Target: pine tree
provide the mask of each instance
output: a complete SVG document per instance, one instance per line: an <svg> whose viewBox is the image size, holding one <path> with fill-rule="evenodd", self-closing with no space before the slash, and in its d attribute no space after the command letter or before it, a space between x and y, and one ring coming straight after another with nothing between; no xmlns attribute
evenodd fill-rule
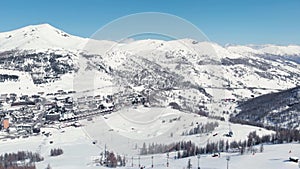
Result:
<svg viewBox="0 0 300 169"><path fill-rule="evenodd" d="M228 140L226 142L225 149L228 153L229 148L229 144Z"/></svg>
<svg viewBox="0 0 300 169"><path fill-rule="evenodd" d="M177 157L178 159L181 158L181 154L179 150L177 153Z"/></svg>
<svg viewBox="0 0 300 169"><path fill-rule="evenodd" d="M191 160L190 158L188 161L187 169L192 169L192 165Z"/></svg>
<svg viewBox="0 0 300 169"><path fill-rule="evenodd" d="M245 146L243 144L240 150L241 155L243 155L245 152Z"/></svg>
<svg viewBox="0 0 300 169"><path fill-rule="evenodd" d="M123 166L126 166L126 159L124 155L122 160L123 162L122 161Z"/></svg>
<svg viewBox="0 0 300 169"><path fill-rule="evenodd" d="M264 147L262 143L260 146L260 152L261 154L264 150Z"/></svg>
<svg viewBox="0 0 300 169"><path fill-rule="evenodd" d="M107 158L108 162L107 167L116 167L117 165L117 158L116 158L114 153L112 152L110 152Z"/></svg>
<svg viewBox="0 0 300 169"><path fill-rule="evenodd" d="M143 148L142 146L140 154L142 155L146 155L147 153L147 149L145 141L143 144Z"/></svg>
<svg viewBox="0 0 300 169"><path fill-rule="evenodd" d="M46 168L47 169L51 169L51 167L49 163Z"/></svg>

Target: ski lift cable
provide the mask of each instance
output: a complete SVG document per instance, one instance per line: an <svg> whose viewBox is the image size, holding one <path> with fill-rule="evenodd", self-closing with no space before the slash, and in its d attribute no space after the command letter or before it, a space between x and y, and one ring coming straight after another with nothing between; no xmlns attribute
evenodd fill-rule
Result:
<svg viewBox="0 0 300 169"><path fill-rule="evenodd" d="M85 127L81 127L81 128L85 135L89 140L93 142L94 141L95 141L88 133L84 128ZM100 150L104 150L105 148L104 147L99 145L100 144L96 144L94 145L100 149Z"/></svg>

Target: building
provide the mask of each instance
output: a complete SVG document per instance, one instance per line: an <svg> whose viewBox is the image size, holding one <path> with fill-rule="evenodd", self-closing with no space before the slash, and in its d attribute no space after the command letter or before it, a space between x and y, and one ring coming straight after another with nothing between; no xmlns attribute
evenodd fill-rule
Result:
<svg viewBox="0 0 300 169"><path fill-rule="evenodd" d="M23 130L31 133L32 132L32 128L33 128L32 124L19 124L21 125L17 125L16 127L18 131L19 131Z"/></svg>
<svg viewBox="0 0 300 169"><path fill-rule="evenodd" d="M6 117L3 121L3 127L4 129L8 129L9 127L9 119L7 118Z"/></svg>
<svg viewBox="0 0 300 169"><path fill-rule="evenodd" d="M52 121L56 121L60 119L60 113L56 112L50 112L46 114L46 120Z"/></svg>

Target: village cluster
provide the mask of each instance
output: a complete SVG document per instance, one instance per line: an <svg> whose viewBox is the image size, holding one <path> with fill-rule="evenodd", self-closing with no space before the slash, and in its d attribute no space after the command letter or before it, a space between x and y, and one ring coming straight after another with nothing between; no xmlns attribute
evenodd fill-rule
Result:
<svg viewBox="0 0 300 169"><path fill-rule="evenodd" d="M66 121L71 122L76 126L81 125L76 121L85 118L89 119L92 116L99 114L104 114L109 113L114 110L114 101L112 96L110 95L83 96L76 98L73 96L77 93L74 91L67 91L59 90L54 93L49 93L39 92L34 95L18 95L14 93L4 94L0 94L0 139L12 139L22 137L26 137L40 133L40 128L49 126L55 123L62 123Z"/></svg>

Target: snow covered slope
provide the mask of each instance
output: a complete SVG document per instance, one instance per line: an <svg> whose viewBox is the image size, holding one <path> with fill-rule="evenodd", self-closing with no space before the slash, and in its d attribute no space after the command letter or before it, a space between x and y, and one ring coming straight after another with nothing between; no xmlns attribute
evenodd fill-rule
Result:
<svg viewBox="0 0 300 169"><path fill-rule="evenodd" d="M180 132L185 129L181 125L186 124L186 128L191 127L189 123L199 121L206 121L207 119L199 116L195 117L191 114L187 114L179 111L169 110L155 108L147 110L138 108L133 113L131 109L122 111L112 115L95 117L92 121L81 121L80 123L86 126L77 128L71 127L63 128L62 124L58 129L59 124L55 124L50 128L42 128L43 131L52 133L49 137L42 135L26 138L0 140L0 146L1 152L15 152L16 148L20 151L30 151L40 153L46 160L36 163L38 169L46 168L49 163L52 168L75 169L81 169L86 168L88 169L105 168L94 163L93 159L97 158L104 149L106 144L108 150L116 152L126 157L126 167L119 167L122 169L130 169L133 162L134 168L138 167L139 150L134 148L136 143L138 148L145 142L150 142L165 143L172 142L180 137ZM294 169L298 168L297 163L289 162L288 159L291 156L300 156L299 152L300 144L294 143L289 144L273 145L264 145L264 150L262 153L238 155L240 153L222 153L220 158L211 156L211 154L201 154L200 163L201 168L209 168L222 169L226 164L226 157L230 156L229 168L240 169L241 165L245 169L252 169L256 168L271 169L277 168ZM161 114L159 121L171 119L173 115L182 117L180 121L166 122L163 126L171 129L160 137L142 139L136 137L151 133L160 129L160 125L153 123L147 123L146 119L150 120L157 117L157 113ZM271 133L270 131L264 130L257 127L236 124L232 126L234 137L229 140L237 140L245 138L250 131L256 131L261 135ZM151 168L151 156L153 156L154 168L162 169L166 167L167 154L156 154L150 155L140 156L140 164L146 166L146 168ZM176 152L170 152L169 167L173 169L186 168L188 159L191 159L193 167L197 167L197 157L195 156L175 160ZM134 130L130 129L134 126L126 124L124 126L124 121L120 120L120 114L126 116L130 114L134 116L138 115L135 120L145 123L141 124L135 123ZM193 140L201 144L200 140L204 139L203 144L207 142L207 136L201 137L198 134L190 137L183 137L178 140ZM61 155L56 157L50 157L50 150L54 148L61 148L65 152ZM224 121L215 132L221 135L225 130L223 125L227 126ZM122 136L119 132L127 132L128 136ZM170 137L169 132L174 132L174 138ZM212 137L212 133L209 133L210 141L213 141ZM148 130L144 130L144 127L153 126ZM109 128L105 122L111 122ZM220 139L219 135L215 140ZM130 137L135 134L135 138ZM119 127L123 125L122 130ZM138 111L142 112L142 116ZM90 129L94 131L87 131ZM130 159L134 157L133 161Z"/></svg>
<svg viewBox="0 0 300 169"><path fill-rule="evenodd" d="M92 156L98 156L103 150L106 143L109 149L127 156L137 156L139 149L145 141L148 144L155 142L165 144L183 140L191 140L201 146L205 145L209 141L219 141L231 129L234 133L234 137L224 139L233 140L244 140L251 131L255 131L261 136L273 132L257 127L228 123L229 114L235 114L236 106L240 102L266 94L292 88L300 85L299 46L294 45L284 46L268 45L258 46L253 45L239 46L222 46L212 42L200 42L190 39L184 39L168 41L148 39L123 43L101 40L85 39L68 34L47 24L29 26L9 32L0 33L0 76L13 75L19 79L11 81L0 79L0 94L6 94L15 93L19 95L32 95L38 92L53 93L61 89L68 91L75 90L78 94L90 95L101 95L112 94L116 105L120 110L104 116L95 117L90 121L84 120L79 122L85 127L60 129L46 128L41 129L54 133L49 137L40 135L35 137L1 141L0 148L2 152L13 152L17 146L19 150L35 150L45 156L45 161L37 164L37 168L45 168L49 162L53 168L100 168L92 163ZM230 168L238 168L242 165L246 168L284 168L291 169L298 165L284 161L288 158L287 149L296 148L300 146L291 144L280 147L274 146L266 146L266 152L261 154L240 156L236 154L230 154L233 164ZM214 131L200 135L185 135L199 123L204 123L219 122ZM204 155L201 159L204 168L224 168L225 158L223 153L220 159ZM132 94L141 95L149 102L150 108L139 106L134 108L121 106L126 105L132 105L130 98ZM170 159L172 163L169 168L186 168L187 159ZM164 168L164 162L166 154L155 155L155 168ZM58 157L48 157L50 149L59 147L63 148L65 153ZM141 162L149 168L150 166L149 156L143 156ZM196 157L191 157L194 167L196 163ZM180 110L170 109L170 105L174 105ZM299 152L295 152L294 156L299 156ZM125 168L130 168L130 161ZM62 124L54 124L54 128Z"/></svg>
<svg viewBox="0 0 300 169"><path fill-rule="evenodd" d="M277 45L268 44L266 45L247 45L243 46L239 45L230 45L226 47L226 49L234 53L245 54L267 54L285 56L289 56L287 55L294 56L299 56L300 54L300 46L294 45L283 46Z"/></svg>
<svg viewBox="0 0 300 169"><path fill-rule="evenodd" d="M44 24L40 25L34 25L28 26L9 32L0 33L0 45L1 51L16 49L20 50L43 49L78 49L82 43L84 43L85 39L68 34L48 24Z"/></svg>
<svg viewBox="0 0 300 169"><path fill-rule="evenodd" d="M299 119L300 115L300 87L296 87L288 90L285 90L281 92L268 94L249 100L239 105L240 113L234 118L248 121L258 124L262 124L271 126L275 126L277 125L285 128L292 129L297 128L295 129L300 129Z"/></svg>
<svg viewBox="0 0 300 169"><path fill-rule="evenodd" d="M284 46L268 45L257 46L253 45L241 46L228 46L224 47L212 42L200 42L190 39L184 39L168 41L147 39L123 43L102 40L86 39L68 34L47 24L29 26L9 32L0 33L0 68L12 70L16 72L25 72L30 75L35 85L24 83L16 85L20 82L13 82L16 86L24 86L21 88L29 88L33 91L41 90L41 86L48 86L44 90L65 88L64 84L75 87L73 83L94 81L81 88L100 88L107 85L113 85L131 88L131 92L138 92L150 98L156 105L165 106L172 102L176 102L184 110L195 112L209 112L213 116L223 116L222 113L227 112L232 113L237 102L269 93L299 86L300 72L299 65L300 47L295 45ZM0 82L1 87L9 86L11 82ZM115 93L120 91L111 89L110 92ZM81 77L89 77L89 79Z"/></svg>

